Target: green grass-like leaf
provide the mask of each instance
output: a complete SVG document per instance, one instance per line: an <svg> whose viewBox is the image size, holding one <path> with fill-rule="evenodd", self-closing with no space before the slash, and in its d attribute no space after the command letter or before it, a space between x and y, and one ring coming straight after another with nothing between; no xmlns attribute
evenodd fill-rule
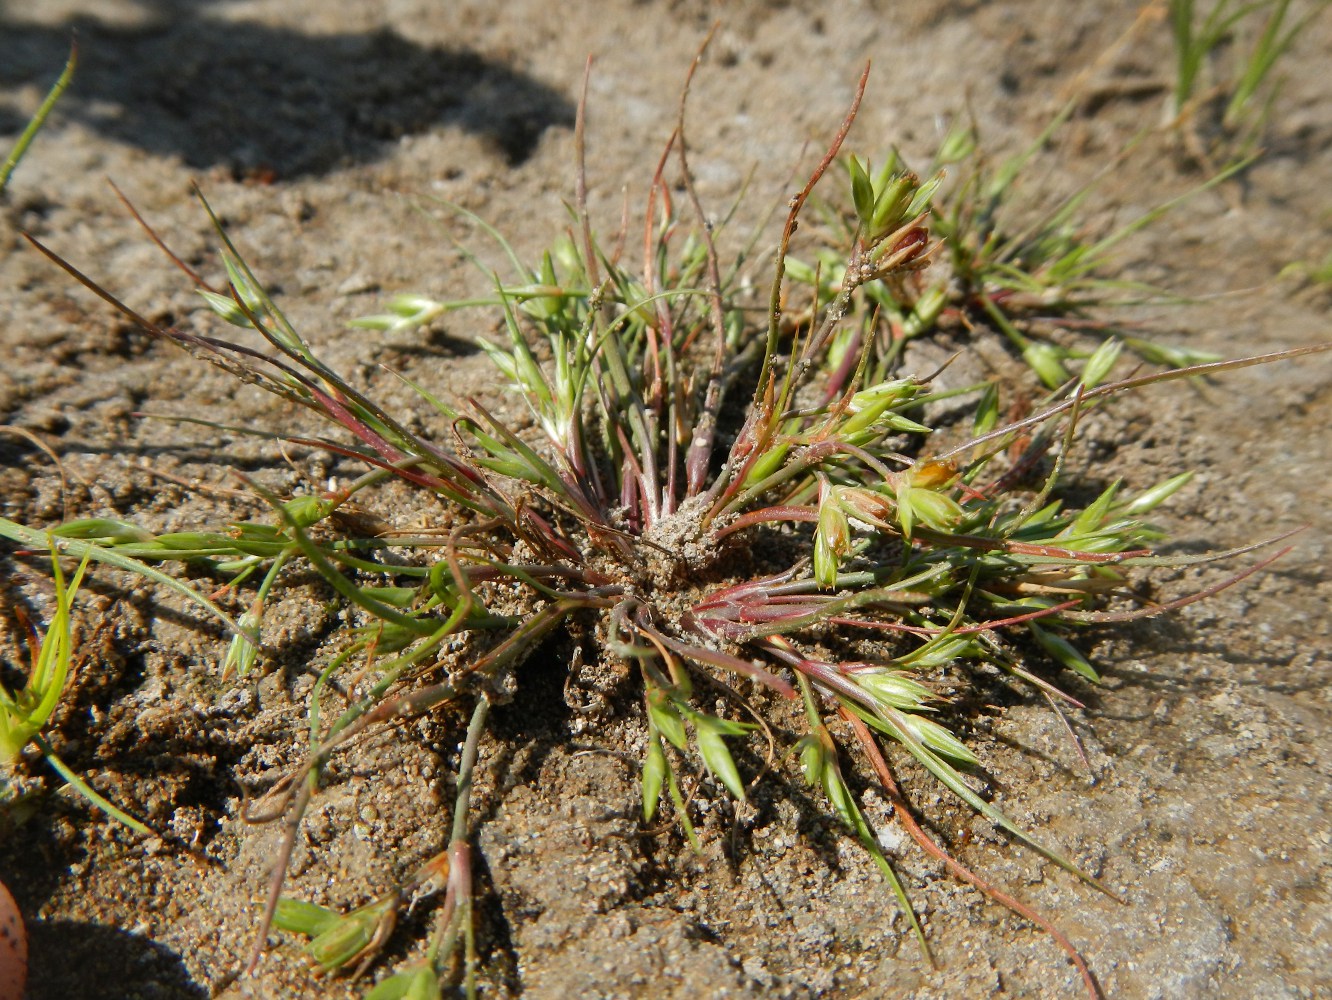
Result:
<svg viewBox="0 0 1332 1000"><path fill-rule="evenodd" d="M72 81L78 62L78 52L77 43L72 43L67 61L60 75L45 96L37 111L27 124L0 165L0 197L4 194L13 173L27 152L31 144L61 97Z"/></svg>

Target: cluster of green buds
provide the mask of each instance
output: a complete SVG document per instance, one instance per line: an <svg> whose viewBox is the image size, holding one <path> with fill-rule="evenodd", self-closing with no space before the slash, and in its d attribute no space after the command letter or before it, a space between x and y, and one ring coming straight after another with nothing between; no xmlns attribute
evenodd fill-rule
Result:
<svg viewBox="0 0 1332 1000"><path fill-rule="evenodd" d="M853 202L860 227L861 253L857 255L858 279L862 283L903 271L921 269L927 262L928 232L922 225L934 194L943 180L942 172L922 184L916 175L904 170L899 156L895 151L875 176L871 177L870 168L853 156L848 158Z"/></svg>
<svg viewBox="0 0 1332 1000"><path fill-rule="evenodd" d="M867 487L851 486L832 483L826 475L820 474L818 516L814 537L813 568L816 582L825 589L837 589L840 564L856 549L851 532L853 521L880 531L891 529L895 503L889 496Z"/></svg>
<svg viewBox="0 0 1332 1000"><path fill-rule="evenodd" d="M960 503L946 492L957 478L957 470L950 463L923 461L889 477L881 488L833 483L823 472L818 475L818 513L814 539L813 566L815 579L822 588L837 589L839 565L858 548L852 537L852 526L858 526L878 532L899 534L909 540L918 524L939 531L947 531L956 526L965 513Z"/></svg>
<svg viewBox="0 0 1332 1000"><path fill-rule="evenodd" d="M839 439L862 443L858 438L867 432L878 438L888 433L929 434L932 429L898 412L913 403L924 388L924 383L908 377L880 382L853 394L847 404L846 410L850 415L837 426Z"/></svg>
<svg viewBox="0 0 1332 1000"><path fill-rule="evenodd" d="M869 698L870 703L882 722L901 728L913 738L933 750L960 763L975 765L978 761L973 752L947 728L920 713L934 711L930 704L938 698L923 684L901 669L874 665L848 668L843 664L842 669ZM949 660L956 656L957 650L950 650Z"/></svg>
<svg viewBox="0 0 1332 1000"><path fill-rule="evenodd" d="M958 501L944 491L950 488L959 473L952 463L927 460L916 464L890 478L889 485L896 499L897 522L904 537L911 539L914 527L918 523L939 531L948 531L963 517L964 512Z"/></svg>
<svg viewBox="0 0 1332 1000"><path fill-rule="evenodd" d="M399 893L394 890L345 915L312 903L286 898L279 901L273 923L275 927L310 937L305 950L312 960L325 972L333 972L362 963L376 954L392 932L401 900Z"/></svg>

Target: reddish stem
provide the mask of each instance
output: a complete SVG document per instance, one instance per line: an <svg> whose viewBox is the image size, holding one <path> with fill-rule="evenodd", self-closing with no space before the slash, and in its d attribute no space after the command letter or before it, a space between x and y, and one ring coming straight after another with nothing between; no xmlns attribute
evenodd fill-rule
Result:
<svg viewBox="0 0 1332 1000"><path fill-rule="evenodd" d="M1104 995L1086 962L1073 944L1046 918L1032 908L992 885L963 865L930 838L912 815L885 759L867 725L844 707L839 709L840 716L851 725L863 747L899 819L910 835L925 852L943 863L955 877L974 886L986 896L1043 929L1068 956L1078 970L1091 1000L1104 1000Z"/></svg>

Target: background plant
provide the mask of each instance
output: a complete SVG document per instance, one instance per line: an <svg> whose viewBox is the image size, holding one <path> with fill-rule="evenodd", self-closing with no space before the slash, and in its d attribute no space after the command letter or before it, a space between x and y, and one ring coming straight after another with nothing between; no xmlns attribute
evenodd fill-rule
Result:
<svg viewBox="0 0 1332 1000"><path fill-rule="evenodd" d="M68 59L60 75L47 93L38 109L20 134L0 165L0 195L4 194L13 173L25 155L32 142L45 123L50 113L71 82L77 66L77 45L72 43Z"/></svg>
<svg viewBox="0 0 1332 1000"><path fill-rule="evenodd" d="M1123 566L1151 563L1155 533L1141 518L1182 483L1178 477L1129 499L1113 486L1084 510L1066 510L1052 495L1080 411L1119 392L1160 379L1224 370L1243 361L1107 383L1115 348L1092 351L1080 379L1018 424L999 426L996 395L976 386L973 425L936 447L926 413L932 378L899 371L896 351L878 337L846 338L845 321L869 289L916 274L931 256L927 214L935 188L902 171L851 171L857 223L836 289L799 324L786 323L788 245L811 191L838 153L854 109L786 219L765 323L755 330L732 268L723 268L706 225L689 234L675 210L664 157L646 198L641 269L597 242L580 197L568 236L531 269L514 258L512 279L495 278L491 301L504 318L508 341L485 349L539 433L522 433L479 398L450 399L416 386L442 419L447 446L413 431L317 358L221 231L228 284L199 287L219 317L264 339L264 347L159 327L117 302L135 322L336 423L354 439L294 439L366 461L373 471L327 497L271 498L271 520L161 536L119 522L65 524L48 545L138 560L209 560L221 575L262 579L229 661L235 670L250 670L262 645L263 599L291 561L304 560L365 617L325 670L324 681L356 665L374 680L334 721L322 721L326 683L311 697L311 759L252 814L283 816L293 832L328 756L375 725L451 702L476 702L481 718L536 648L574 618L596 637L598 653L636 666L649 731L643 768L644 814L669 797L687 836L696 836L678 779L700 768L738 799L747 789L728 742L748 733L737 706L749 699L776 713L799 696L809 731L796 745L805 775L867 847L875 845L843 775L831 717L844 715L881 777L872 729L902 747L959 798L1017 836L1035 843L961 780L976 759L948 723L940 677L989 663L1056 702L1071 700L1030 670L1001 635L1015 629L1085 676L1095 671L1066 636L1106 615L1098 607L1121 587ZM348 505L389 476L408 482L467 514L446 537L409 537L357 531ZM359 965L371 956L407 887L341 918L273 902L274 913L313 935L322 965ZM469 937L467 870L460 852L448 854L453 905L424 965L395 977L404 994L455 974L453 945ZM730 690L735 675L753 682L724 712L705 709L695 687ZM669 144L697 218L682 129ZM466 803L460 794L451 841L465 844ZM442 662L446 681L417 680L416 668ZM420 301L396 309L383 325L421 316ZM411 555L410 564L376 558L389 546ZM1032 489L1021 479L1050 456ZM904 898L881 851L875 857Z"/></svg>
<svg viewBox="0 0 1332 1000"><path fill-rule="evenodd" d="M939 332L960 340L977 327L997 329L1050 390L1069 382L1100 341L1114 341L1149 362L1177 367L1217 360L1220 356L1157 338L1116 313L1118 307L1184 302L1170 290L1123 279L1115 257L1126 241L1200 195L1233 179L1260 158L1262 138L1281 84L1275 68L1308 23L1328 6L1323 1L1296 12L1286 0L1252 3L1219 2L1201 14L1190 0L1172 2L1164 9L1146 9L1118 44L1126 44L1162 15L1169 19L1176 55L1170 122L1208 176L1184 192L1157 200L1146 211L1122 224L1100 228L1089 221L1088 204L1104 182L1132 157L1146 155L1151 128L1126 137L1120 150L1090 181L1055 199L1031 192L1039 159L1081 107L1086 95L1079 89L1026 148L996 161L983 149L975 122L959 118L944 135L922 175L932 200L931 232L941 241L935 266L867 286L859 302L860 316L843 327L836 351L877 336L890 346L880 352L888 366L911 339ZM819 221L849 240L861 222L857 193L867 191L871 166L847 157L841 162L851 181L814 206ZM788 262L793 285L804 287L817 308L833 300L841 286L845 265L835 240L817 249L817 259ZM880 187L908 172L902 154L893 149L875 173ZM803 321L805 311L788 314L787 323ZM1207 109L1220 104L1214 123Z"/></svg>
<svg viewBox="0 0 1332 1000"><path fill-rule="evenodd" d="M68 579L61 568L53 540L47 540L52 553L50 566L54 583L55 612L44 633L33 626L18 607L12 609L22 626L26 626L29 663L22 685L12 690L0 682L0 802L12 808L15 800L8 779L31 744L51 768L81 796L113 818L140 834L148 835L152 832L141 822L102 796L65 762L46 739L44 733L62 704L73 673L80 662L73 620L73 602L89 565L86 555Z"/></svg>
<svg viewBox="0 0 1332 1000"><path fill-rule="evenodd" d="M974 328L996 329L1049 390L1068 384L1098 348L1125 349L1147 361L1178 367L1218 360L1220 356L1158 339L1117 313L1130 306L1181 302L1166 290L1117 277L1116 254L1123 243L1195 197L1228 181L1252 161L1238 161L1178 195L1164 199L1137 217L1099 233L1087 218L1087 202L1110 172L1133 153L1146 134L1129 139L1116 161L1071 193L1044 204L1029 193L1033 163L1079 105L1071 100L1028 147L996 163L983 153L975 125L956 122L939 145L926 174L932 196L931 232L940 239L934 266L867 286L856 316L841 330L838 352L874 337L883 342L881 368L891 367L911 340L938 334L963 343ZM793 284L821 306L834 299L844 271L834 245L818 247L815 260L791 262ZM849 237L860 223L853 200L835 193L816 207L824 225ZM908 173L901 154L893 150L878 171L878 184ZM850 177L867 177L869 167L851 159L843 163Z"/></svg>
<svg viewBox="0 0 1332 1000"><path fill-rule="evenodd" d="M1192 0L1168 0L1168 15L1175 51L1175 71L1170 100L1171 121L1183 128L1188 148L1203 164L1249 157L1261 144L1282 81L1274 74L1279 61L1312 19L1320 15L1328 6L1326 0L1317 0L1302 10L1292 11L1291 0L1261 0L1254 2L1219 0L1201 11Z"/></svg>

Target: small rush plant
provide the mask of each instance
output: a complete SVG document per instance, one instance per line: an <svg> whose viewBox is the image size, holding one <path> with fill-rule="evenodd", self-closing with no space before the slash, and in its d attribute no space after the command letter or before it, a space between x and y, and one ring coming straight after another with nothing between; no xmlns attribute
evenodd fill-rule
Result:
<svg viewBox="0 0 1332 1000"><path fill-rule="evenodd" d="M922 181L894 160L877 173L847 159L853 220L840 247L812 246L807 266L791 257L791 241L816 185L837 161L865 89L863 76L850 111L784 219L769 291L752 303L738 261L724 261L695 192L681 118L650 183L640 229L638 261L599 241L586 209L582 114L577 127L578 191L567 233L531 268L510 251L513 276L492 276L487 300L504 322L502 341L479 340L503 388L530 417L520 427L484 399L407 382L438 415L440 432L426 437L326 364L286 318L218 224L227 283L215 288L181 262L215 314L259 342L155 325L44 247L37 247L143 328L335 425L343 436L287 438L366 463L365 475L329 493L282 498L255 487L271 504L272 517L210 530L157 534L111 518L71 521L42 532L5 520L0 531L23 544L168 578L150 564L172 559L206 565L232 584L259 581L249 607L236 617L174 580L234 629L226 670L243 676L265 655L264 606L296 562L311 568L358 613L313 689L308 762L278 785L250 817L281 819L289 828L253 960L273 923L308 934L311 958L326 970L363 969L374 960L407 899L426 883L446 886L436 929L418 960L379 981L370 998L433 997L450 981L475 992L479 959L473 928L468 809L472 775L491 703L505 699L535 651L575 624L586 656L630 665L642 707L642 816L649 822L667 803L687 840L701 842L686 792L747 798L747 780L732 749L758 727L796 733L787 752L880 869L927 957L929 953L906 890L858 803L850 757L859 755L918 844L955 874L1049 931L1077 967L1090 996L1099 990L1081 954L1046 919L957 863L915 821L890 759L905 752L959 801L1088 884L1112 892L978 794L965 776L981 764L963 739L949 698L980 671L1004 674L1058 711L1082 707L1027 659L1041 654L1089 682L1098 674L1072 637L1088 626L1157 613L1206 595L1139 607L1125 587L1127 569L1203 560L1153 554L1160 535L1143 518L1189 479L1188 471L1134 494L1115 483L1080 510L1059 500L1061 473L1083 411L1135 387L1272 360L1276 355L1110 379L1118 342L1059 360L1076 368L1019 421L1003 423L997 384L936 391L933 373L902 368L903 323L848 322L915 281L940 252L930 226L937 179ZM295 830L331 756L368 731L446 705L470 707L457 799L448 845L411 879L345 915L280 895ZM410 484L454 513L443 534L382 531L348 505L373 506L373 486L392 478ZM362 326L410 329L455 306L412 295ZM338 716L320 714L332 679L354 669L364 680ZM970 401L966 415L929 406L947 394Z"/></svg>

